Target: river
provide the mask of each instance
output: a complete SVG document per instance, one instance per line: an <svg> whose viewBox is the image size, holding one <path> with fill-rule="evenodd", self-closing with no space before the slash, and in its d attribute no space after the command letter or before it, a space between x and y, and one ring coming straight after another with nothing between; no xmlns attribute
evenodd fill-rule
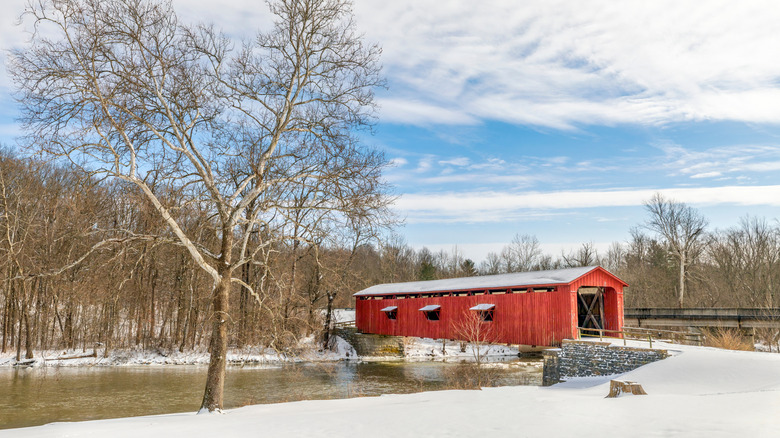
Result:
<svg viewBox="0 0 780 438"><path fill-rule="evenodd" d="M191 365L149 366L67 367L13 368L0 369L0 429L33 426L59 421L74 421L194 411L199 408L207 367ZM312 363L266 366L228 367L226 381L225 409L251 404L274 403L308 399L329 399L446 389L452 385L452 376L463 364L433 361L353 362ZM540 385L542 369L539 359L513 359L493 364L498 385Z"/></svg>

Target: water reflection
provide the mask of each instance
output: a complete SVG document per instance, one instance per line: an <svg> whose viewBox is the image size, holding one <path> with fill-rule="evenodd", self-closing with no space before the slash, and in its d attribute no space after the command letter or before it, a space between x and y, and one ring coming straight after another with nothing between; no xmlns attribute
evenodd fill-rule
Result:
<svg viewBox="0 0 780 438"><path fill-rule="evenodd" d="M207 367L195 366L149 366L134 367L42 368L0 369L0 428L24 427L58 421L71 421L193 411L199 407ZM285 402L306 399L327 399L444 389L446 385L447 369L460 364L440 362L399 362L346 362L274 366L230 367L227 372L225 408L232 408L251 404ZM539 385L541 381L541 364L538 360L515 361L498 364L500 385Z"/></svg>

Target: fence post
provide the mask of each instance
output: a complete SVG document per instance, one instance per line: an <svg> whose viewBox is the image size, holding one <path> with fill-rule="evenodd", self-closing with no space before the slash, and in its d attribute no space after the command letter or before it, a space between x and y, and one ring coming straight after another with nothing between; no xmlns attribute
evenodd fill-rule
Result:
<svg viewBox="0 0 780 438"><path fill-rule="evenodd" d="M649 348L653 349L652 348L652 334L648 334L649 346Z"/></svg>
<svg viewBox="0 0 780 438"><path fill-rule="evenodd" d="M600 341L603 341L603 330L601 329L599 329L599 335Z"/></svg>

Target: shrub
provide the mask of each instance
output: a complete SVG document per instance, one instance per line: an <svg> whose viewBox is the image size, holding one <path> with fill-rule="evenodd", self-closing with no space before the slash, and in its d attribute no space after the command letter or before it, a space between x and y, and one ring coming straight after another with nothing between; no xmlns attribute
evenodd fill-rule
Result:
<svg viewBox="0 0 780 438"><path fill-rule="evenodd" d="M726 328L717 328L713 329L704 330L705 338L705 345L712 347L731 350L735 350L754 351L754 346L746 337L742 336L739 330Z"/></svg>

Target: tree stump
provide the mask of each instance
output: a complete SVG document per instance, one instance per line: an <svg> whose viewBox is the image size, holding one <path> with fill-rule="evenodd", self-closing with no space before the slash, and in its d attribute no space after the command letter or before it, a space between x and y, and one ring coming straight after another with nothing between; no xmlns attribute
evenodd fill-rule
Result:
<svg viewBox="0 0 780 438"><path fill-rule="evenodd" d="M647 395L647 394L639 383L630 381L612 380L610 382L610 391L606 398L614 398L619 396L624 393L636 395Z"/></svg>

